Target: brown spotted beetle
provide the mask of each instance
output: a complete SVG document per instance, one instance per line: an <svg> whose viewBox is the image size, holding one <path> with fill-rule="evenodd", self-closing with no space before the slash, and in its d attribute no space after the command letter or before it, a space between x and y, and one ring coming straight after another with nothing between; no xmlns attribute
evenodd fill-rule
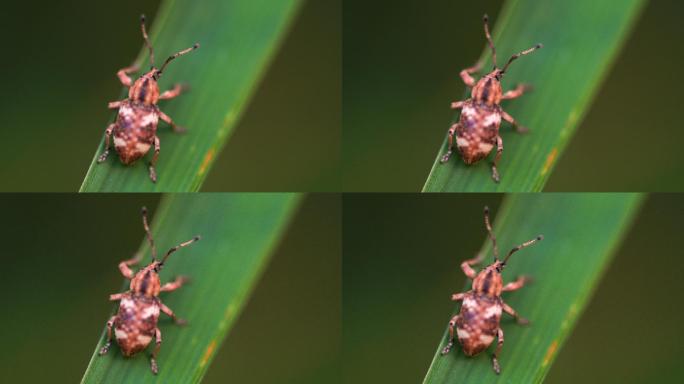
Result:
<svg viewBox="0 0 684 384"><path fill-rule="evenodd" d="M482 68L484 61L480 61L475 65L460 72L460 76L468 87L472 87L471 98L464 101L452 102L451 109L462 109L459 121L451 126L448 135L448 151L441 159L441 163L445 163L449 160L455 145L466 164L472 164L488 156L496 144L497 150L492 167L492 177L495 182L499 182L500 178L497 168L503 149L503 142L499 132L500 123L502 118L513 125L517 132L521 133L528 132L527 128L521 126L508 114L499 105L502 100L517 98L531 88L523 84L519 85L513 90L503 93L500 81L511 63L519 57L530 53L537 49L542 48L540 44L512 56L503 68L499 69L497 65L495 48L489 31L488 16L484 15L484 27L486 38L491 49L494 67L492 71L483 77L476 83L471 75L477 72Z"/></svg>
<svg viewBox="0 0 684 384"><path fill-rule="evenodd" d="M177 318L173 311L161 302L158 296L162 292L170 292L179 288L189 280L182 276L171 282L161 285L158 273L162 268L168 257L174 252L199 240L197 236L170 249L160 261L157 258L156 250L147 219L147 210L143 206L142 211L143 224L152 253L152 263L134 274L130 267L140 262L142 257L142 252L133 258L119 263L119 269L124 277L131 280L129 291L110 295L110 301L120 300L118 313L110 318L107 324L107 341L98 354L103 355L107 353L110 347L112 339L112 329L114 329L114 334L124 356L129 357L147 348L154 336L156 345L151 356L151 369L154 374L158 374L158 366L156 360L162 342L161 333L157 325L160 310L172 318L176 324L182 325L187 324L184 320Z"/></svg>
<svg viewBox="0 0 684 384"><path fill-rule="evenodd" d="M158 100L172 99L180 95L185 88L178 84L172 89L160 94L157 82L168 64L176 58L199 48L199 44L170 56L159 70L154 65L154 53L145 28L145 16L141 15L141 22L142 35L149 50L151 69L134 82L128 75L139 70L139 64L137 63L118 71L117 75L124 86L129 87L129 95L128 99L112 102L108 105L110 109L119 109L116 121L107 127L105 134L105 146L104 151L98 159L98 163L105 161L108 155L110 146L110 136L114 136L114 145L120 159L124 164L128 165L147 154L153 144L154 146L154 154L149 166L149 178L155 183L157 179L155 167L160 150L160 141L156 134L157 125L160 118L171 126L174 132L181 133L186 131L174 123L171 118L162 112L157 105Z"/></svg>
<svg viewBox="0 0 684 384"><path fill-rule="evenodd" d="M512 308L505 303L501 297L502 292L512 291L522 288L524 284L530 281L529 277L521 276L516 281L503 285L501 273L512 254L543 239L542 235L513 248L503 260L499 260L498 248L489 219L489 209L484 207L484 222L492 243L495 261L477 274L471 267L483 261L484 253L463 262L460 267L468 278L473 279L472 290L464 293L457 293L452 295L452 301L463 301L460 312L450 320L448 344L442 350L442 355L446 355L454 345L454 328L456 328L456 334L466 356L474 356L488 348L496 336L498 340L497 347L492 358L493 368L497 375L501 372L498 357L504 342L504 333L500 326L500 322L503 311L514 317L519 324L528 324L527 320L523 318Z"/></svg>

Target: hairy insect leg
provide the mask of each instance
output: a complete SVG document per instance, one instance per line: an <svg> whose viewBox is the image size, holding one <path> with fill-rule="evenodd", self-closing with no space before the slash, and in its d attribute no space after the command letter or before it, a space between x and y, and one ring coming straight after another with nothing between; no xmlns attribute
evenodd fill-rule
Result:
<svg viewBox="0 0 684 384"><path fill-rule="evenodd" d="M134 64L130 66L122 69L120 69L117 73L117 75L120 81L124 86L129 87L131 86L133 82L131 78L130 79L129 74L136 72L140 69L138 64Z"/></svg>
<svg viewBox="0 0 684 384"><path fill-rule="evenodd" d="M507 291L513 291L517 290L521 288L526 284L531 282L532 280L530 277L526 276L519 276L516 281L506 284L502 289L502 291L506 292Z"/></svg>
<svg viewBox="0 0 684 384"><path fill-rule="evenodd" d="M156 171L155 168L156 162L157 162L160 150L160 141L159 139L156 135L154 138L154 152L153 157L149 165L149 176L152 181L152 182L156 183L157 179Z"/></svg>
<svg viewBox="0 0 684 384"><path fill-rule="evenodd" d="M169 282L163 285L160 289L161 292L170 292L180 288L184 284L188 282L189 278L185 276L178 276L173 282Z"/></svg>
<svg viewBox="0 0 684 384"><path fill-rule="evenodd" d="M517 133L525 133L529 132L529 129L523 126L519 125L517 121L511 116L509 114L502 110L501 112L502 118L511 124Z"/></svg>
<svg viewBox="0 0 684 384"><path fill-rule="evenodd" d="M129 267L136 265L141 261L143 254L141 253L136 253L133 258L123 261L119 263L118 267L123 276L128 279L132 279L134 276L134 272Z"/></svg>
<svg viewBox="0 0 684 384"><path fill-rule="evenodd" d="M107 341L104 346L100 349L99 354L99 355L103 355L107 353L111 345L112 339L112 329L116 316L113 316L108 320L107 325Z"/></svg>
<svg viewBox="0 0 684 384"><path fill-rule="evenodd" d="M465 261L461 263L461 268L464 273L468 278L473 279L475 278L477 274L475 270L473 270L471 266L476 265L482 262L484 258L485 254L484 253L480 253L474 258L466 260Z"/></svg>
<svg viewBox="0 0 684 384"><path fill-rule="evenodd" d="M446 163L449 159L453 152L454 144L454 139L458 127L458 123L457 123L453 125L452 125L448 132L448 149L446 154L441 158L440 162L442 163Z"/></svg>
<svg viewBox="0 0 684 384"><path fill-rule="evenodd" d="M492 358L493 369L497 375L500 374L501 369L498 361L498 357L501 351L504 341L504 335L503 330L499 327L497 330L497 339L498 337L497 347L492 357Z"/></svg>
<svg viewBox="0 0 684 384"><path fill-rule="evenodd" d="M169 116L164 113L160 110L159 113L159 117L165 122L171 126L172 130L176 133L182 133L186 132L186 129L175 124Z"/></svg>
<svg viewBox="0 0 684 384"><path fill-rule="evenodd" d="M155 375L158 374L158 365L156 361L156 359L160 349L162 341L162 336L160 331L159 328L155 328L155 347L151 356L150 362L152 371Z"/></svg>
<svg viewBox="0 0 684 384"><path fill-rule="evenodd" d="M160 301L160 308L162 312L163 312L173 319L174 323L178 325L186 325L187 321L183 319L177 317L173 311L168 307Z"/></svg>
<svg viewBox="0 0 684 384"><path fill-rule="evenodd" d="M112 123L106 128L105 133L105 140L104 151L98 158L97 162L100 163L106 160L107 157L109 153L110 144L110 140L113 130L115 126L115 123Z"/></svg>
<svg viewBox="0 0 684 384"><path fill-rule="evenodd" d="M447 344L443 349L441 352L442 355L445 355L449 353L449 352L452 348L454 344L454 327L455 327L459 317L459 315L456 315L450 320L449 325L449 339Z"/></svg>
<svg viewBox="0 0 684 384"><path fill-rule="evenodd" d="M510 90L506 92L502 95L502 100L506 100L513 99L517 98L521 96L526 92L530 91L533 87L527 84L518 84L516 88L514 90Z"/></svg>
<svg viewBox="0 0 684 384"><path fill-rule="evenodd" d="M187 86L186 86L179 84L175 84L173 88L174 89L168 90L159 95L159 100L166 100L174 98L178 96L183 92L187 90Z"/></svg>
<svg viewBox="0 0 684 384"><path fill-rule="evenodd" d="M489 215L489 209L486 205L484 208L484 218L485 226L488 232L488 234L492 242L494 255L497 260L499 259L499 255L498 248L495 235L494 234L491 225Z"/></svg>
<svg viewBox="0 0 684 384"><path fill-rule="evenodd" d="M504 302L502 300L502 307L504 311L515 318L518 324L522 325L526 325L529 324L529 320L526 319L522 317L511 307Z"/></svg>
<svg viewBox="0 0 684 384"><path fill-rule="evenodd" d="M503 150L503 142L501 137L499 136L498 135L496 139L497 143L497 151L492 167L492 178L497 184L500 180L500 176L498 172L497 166L502 154Z"/></svg>

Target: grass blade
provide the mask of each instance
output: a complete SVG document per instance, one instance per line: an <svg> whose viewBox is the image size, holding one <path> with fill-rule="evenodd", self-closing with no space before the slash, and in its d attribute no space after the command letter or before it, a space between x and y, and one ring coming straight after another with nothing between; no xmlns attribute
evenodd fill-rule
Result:
<svg viewBox="0 0 684 384"><path fill-rule="evenodd" d="M158 359L160 370L158 377L150 373L149 352L141 353L127 360L115 344L106 356L98 356L97 352L104 342L105 331L101 336L81 383L126 382L172 382L195 383L200 381L224 338L239 314L295 208L299 200L298 194L235 194L172 195L166 196L155 214L152 229L159 252L197 234L202 235L202 240L172 257L161 274L162 282L170 281L173 276L188 275L194 280L189 285L169 294L162 294L162 300L181 317L190 321L187 327L177 327L163 314L160 319L160 327L164 341ZM144 241L140 251L148 251L147 245ZM121 291L128 289L126 283Z"/></svg>
<svg viewBox="0 0 684 384"><path fill-rule="evenodd" d="M170 89L176 81L191 85L191 92L176 99L161 103L160 108L178 124L189 129L184 135L175 134L161 121L158 133L161 143L161 150L157 167L158 180L155 185L149 180L145 163L149 161L150 154L132 166L123 166L113 152L105 163L97 164L96 159L103 146L103 140L99 145L81 188L80 192L113 191L157 191L172 192L198 191L216 157L237 122L276 48L302 0L271 1L267 0L208 0L201 3L179 0L167 0L163 4L152 27L151 38L158 61L165 57L196 42L202 44L200 49L170 65L160 81L160 90ZM139 28L135 20L130 20L129 28ZM146 50L142 49L141 56L146 58ZM122 67L129 64L123 61Z"/></svg>
<svg viewBox="0 0 684 384"><path fill-rule="evenodd" d="M502 125L501 135L504 143L504 150L499 166L502 181L497 184L491 178L490 161L482 161L472 166L465 166L457 153L447 164L441 164L439 160L446 151L446 138L443 142L423 189L426 192L453 191L488 191L525 192L542 190L554 166L584 115L645 2L641 0L627 0L609 3L586 0L568 2L559 0L541 2L530 0L508 0L496 23L493 37L501 64L512 54L540 42L544 44L544 48L527 57L522 58L512 65L502 83L505 90L511 89L518 83L532 83L535 90L519 99L504 103L502 107L521 124L530 128L530 133L524 135L516 134L505 121ZM473 37L484 40L483 31L473 31ZM451 124L458 120L458 113Z"/></svg>
<svg viewBox="0 0 684 384"><path fill-rule="evenodd" d="M465 357L458 346L444 357L439 353L445 345L448 332L444 333L423 383L470 382L497 382L538 383L542 381L554 359L577 320L598 282L602 273L627 230L638 209L642 196L637 194L556 194L534 195L521 194L507 197L497 215L494 228L502 251L541 233L545 236L544 241L527 249L508 264L503 276L506 283L521 274L529 274L535 279L533 284L518 291L504 295L504 300L523 316L531 320L531 326L519 326L507 315L501 320L506 339L499 359L502 369L500 377L493 372L491 364L492 349L471 358ZM488 242L482 251L490 251ZM471 289L469 284L463 291Z"/></svg>

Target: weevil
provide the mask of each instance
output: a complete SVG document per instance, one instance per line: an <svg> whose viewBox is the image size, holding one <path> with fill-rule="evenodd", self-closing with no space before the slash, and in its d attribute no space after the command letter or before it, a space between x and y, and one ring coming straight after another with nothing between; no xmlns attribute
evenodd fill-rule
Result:
<svg viewBox="0 0 684 384"><path fill-rule="evenodd" d="M511 116L502 109L500 105L501 100L516 99L532 88L528 85L521 84L503 94L501 80L511 63L521 56L531 53L537 49L542 48L542 43L512 56L503 68L497 68L496 51L489 31L488 16L484 15L483 19L486 38L492 53L493 70L476 82L472 75L480 71L485 61L481 60L474 65L461 71L460 76L466 85L472 88L470 99L451 103L451 109L462 109L459 121L451 126L448 132L448 146L446 154L441 158L441 163L446 163L452 154L455 145L461 155L464 162L469 165L475 163L489 155L496 145L497 149L492 168L492 177L495 182L499 183L500 177L497 166L503 151L503 143L499 130L502 118L511 124L518 133L524 133L529 130L522 126Z"/></svg>
<svg viewBox="0 0 684 384"><path fill-rule="evenodd" d="M524 325L530 322L522 317L511 307L504 302L501 296L502 292L506 292L518 290L531 280L528 276L520 276L516 281L503 285L502 272L512 254L543 239L542 235L514 247L503 260L499 259L498 247L489 219L489 209L484 207L484 220L486 229L491 240L495 261L478 273L471 267L483 261L484 253L463 262L461 268L466 276L473 280L472 289L464 293L457 293L452 295L452 301L462 301L460 312L449 321L449 336L447 345L443 349L441 354L446 355L454 345L454 329L466 356L474 356L487 349L496 337L498 340L496 349L492 357L493 369L497 375L501 370L498 360L504 341L504 333L500 326L503 311L514 317L518 323Z"/></svg>
<svg viewBox="0 0 684 384"><path fill-rule="evenodd" d="M169 57L158 70L154 65L154 52L146 31L144 14L140 17L143 39L149 51L151 69L133 82L129 75L139 70L139 62L118 71L117 75L122 84L129 89L128 98L123 100L111 102L107 105L111 109L118 109L116 121L108 126L105 131L105 138L104 151L98 158L98 163L104 162L109 154L110 139L113 135L114 146L122 163L129 165L147 154L154 144L154 151L153 157L149 164L149 176L153 183L157 181L157 176L155 168L160 150L160 141L156 133L159 118L169 124L174 132L181 133L186 130L176 125L170 117L160 110L157 104L159 100L168 100L178 96L187 88L177 83L173 88L160 94L159 87L157 82L169 63L179 57L199 48L198 43Z"/></svg>
<svg viewBox="0 0 684 384"><path fill-rule="evenodd" d="M143 206L142 211L143 225L151 251L152 259L151 263L134 274L131 267L139 263L142 257L142 252L128 260L122 261L119 265L119 269L125 278L131 280L129 291L110 295L110 301L120 301L118 312L107 321L107 341L99 352L100 357L108 352L112 342L112 330L124 357L130 357L147 348L154 336L155 347L151 356L151 369L154 374L158 374L158 365L156 359L162 343L162 335L157 325L160 311L171 317L176 324L181 325L188 324L185 320L178 318L170 308L163 304L159 297L160 292L170 292L179 288L189 280L186 276L179 276L172 282L161 285L158 273L163 267L168 257L179 249L200 240L199 235L168 250L162 259L158 260L154 241L148 224L147 211Z"/></svg>

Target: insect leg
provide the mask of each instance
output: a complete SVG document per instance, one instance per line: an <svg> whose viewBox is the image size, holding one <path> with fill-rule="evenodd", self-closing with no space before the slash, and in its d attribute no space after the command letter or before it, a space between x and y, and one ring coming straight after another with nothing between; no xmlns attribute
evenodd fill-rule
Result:
<svg viewBox="0 0 684 384"><path fill-rule="evenodd" d="M527 276L520 276L516 281L506 284L502 289L502 291L512 291L517 290L521 288L527 283L531 282L531 278Z"/></svg>
<svg viewBox="0 0 684 384"><path fill-rule="evenodd" d="M156 183L157 179L155 167L156 163L157 162L160 150L160 141L159 139L156 135L154 138L154 146L155 148L153 157L149 165L149 176L152 181L152 182Z"/></svg>
<svg viewBox="0 0 684 384"><path fill-rule="evenodd" d="M165 100L174 98L178 96L184 91L188 88L187 87L180 84L176 84L173 89L169 90L166 91L159 95L159 100Z"/></svg>
<svg viewBox="0 0 684 384"><path fill-rule="evenodd" d="M474 73L479 72L482 67L484 63L483 61L479 61L473 66L465 69L460 72L460 77L461 77L463 81L467 86L472 88L475 84L476 83L475 79L471 76Z"/></svg>
<svg viewBox="0 0 684 384"><path fill-rule="evenodd" d="M462 108L465 103L464 101L459 101L455 102L452 102L451 105L451 109L458 109Z"/></svg>
<svg viewBox="0 0 684 384"><path fill-rule="evenodd" d="M494 370L497 375L500 374L501 369L498 360L498 355L500 354L504 341L504 335L503 330L499 327L497 330L497 334L498 338L497 347L492 357L493 370Z"/></svg>
<svg viewBox="0 0 684 384"><path fill-rule="evenodd" d="M169 282L163 285L160 289L161 292L168 292L173 291L181 287L181 286L189 281L189 278L185 276L179 276L173 282Z"/></svg>
<svg viewBox="0 0 684 384"><path fill-rule="evenodd" d="M529 85L525 84L518 84L516 88L514 90L510 90L506 92L502 95L502 100L513 99L517 98L521 96L526 92L531 90L533 88Z"/></svg>
<svg viewBox="0 0 684 384"><path fill-rule="evenodd" d="M458 123L453 125L452 125L448 132L448 150L446 154L445 154L439 162L444 163L448 161L450 157L453 152L454 142L454 137L456 133L456 131L458 127Z"/></svg>
<svg viewBox="0 0 684 384"><path fill-rule="evenodd" d="M109 153L110 143L110 138L112 134L113 130L115 126L115 123L113 123L108 126L105 131L105 142L104 151L98 158L98 163L105 161Z"/></svg>
<svg viewBox="0 0 684 384"><path fill-rule="evenodd" d="M447 344L443 349L441 352L442 355L445 355L449 353L454 344L454 328L456 325L457 320L458 322L459 315L456 315L450 320L449 325L449 340Z"/></svg>
<svg viewBox="0 0 684 384"><path fill-rule="evenodd" d="M143 254L141 253L137 253L133 258L121 262L118 267L124 277L131 280L134 276L134 274L130 267L139 263L142 258Z"/></svg>
<svg viewBox="0 0 684 384"><path fill-rule="evenodd" d="M514 128L517 133L526 133L530 130L529 129L523 126L519 125L515 119L507 113L506 112L502 110L501 112L502 118L511 124Z"/></svg>
<svg viewBox="0 0 684 384"><path fill-rule="evenodd" d="M151 360L150 361L151 365L151 369L154 374L158 374L158 366L156 360L156 358L159 352L161 346L162 340L162 336L160 331L159 328L155 328L155 343L156 341L155 347L151 356Z"/></svg>
<svg viewBox="0 0 684 384"><path fill-rule="evenodd" d="M504 311L515 318L518 324L522 325L526 325L529 324L529 320L526 319L520 316L513 308L509 306L504 302L502 300L502 307Z"/></svg>
<svg viewBox="0 0 684 384"><path fill-rule="evenodd" d="M183 319L179 318L177 318L174 312L168 307L160 301L160 307L161 311L170 316L177 325L186 325L187 321Z"/></svg>
<svg viewBox="0 0 684 384"><path fill-rule="evenodd" d="M471 266L481 263L484 258L484 253L479 253L475 258L469 259L461 263L461 268L466 276L471 279L475 278L477 274L475 270L473 270Z"/></svg>
<svg viewBox="0 0 684 384"><path fill-rule="evenodd" d="M99 355L103 355L107 353L111 345L112 337L112 329L116 316L113 316L108 320L107 325L107 341L104 346L100 349L99 354Z"/></svg>
<svg viewBox="0 0 684 384"><path fill-rule="evenodd" d="M500 180L500 176L497 169L497 166L503 151L503 142L501 137L499 136L498 135L496 139L497 143L497 151L492 168L492 177L494 181L498 183Z"/></svg>
<svg viewBox="0 0 684 384"><path fill-rule="evenodd" d="M120 107L124 100L120 100L122 101L117 101L109 102L108 104L108 108L111 109L116 109Z"/></svg>
<svg viewBox="0 0 684 384"><path fill-rule="evenodd" d="M466 294L464 293L455 293L457 294L452 294L452 296L451 300L454 301L458 301L463 300Z"/></svg>
<svg viewBox="0 0 684 384"><path fill-rule="evenodd" d="M183 133L187 130L185 128L178 126L173 122L171 118L160 110L159 111L159 117L164 121L171 126L173 131L176 133Z"/></svg>
<svg viewBox="0 0 684 384"><path fill-rule="evenodd" d="M129 87L131 86L133 82L132 80L128 75L132 73L136 72L139 70L139 66L136 64L134 64L130 66L122 69L117 72L117 75L119 79L124 86Z"/></svg>
<svg viewBox="0 0 684 384"><path fill-rule="evenodd" d="M123 293L111 294L109 298L110 301L117 301L122 299L126 293L125 292Z"/></svg>

